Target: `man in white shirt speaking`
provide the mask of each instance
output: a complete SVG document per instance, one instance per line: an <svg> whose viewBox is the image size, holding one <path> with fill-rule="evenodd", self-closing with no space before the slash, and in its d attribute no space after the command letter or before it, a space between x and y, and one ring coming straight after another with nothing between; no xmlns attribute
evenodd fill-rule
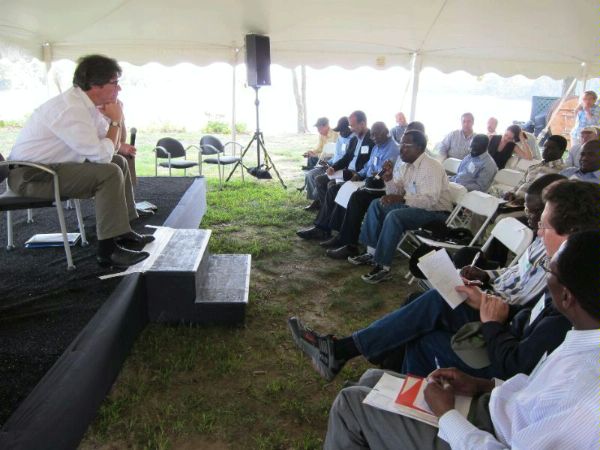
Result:
<svg viewBox="0 0 600 450"><path fill-rule="evenodd" d="M148 253L125 249L117 244L146 244L155 239L152 235L141 235L131 229L130 222L138 217L136 210L130 174L126 160L115 152L121 147L121 139L123 113L121 105L117 98L120 90L119 79L122 71L116 60L100 55L89 55L80 59L74 74L73 87L43 104L35 110L20 133L8 159L14 161L27 161L50 165L59 175L61 196L75 198L95 198L97 236L98 240L98 263L103 266L122 268L135 264L148 257ZM52 176L31 167L19 167L17 162L10 171L8 182L11 190L21 195L42 198L54 198Z"/></svg>

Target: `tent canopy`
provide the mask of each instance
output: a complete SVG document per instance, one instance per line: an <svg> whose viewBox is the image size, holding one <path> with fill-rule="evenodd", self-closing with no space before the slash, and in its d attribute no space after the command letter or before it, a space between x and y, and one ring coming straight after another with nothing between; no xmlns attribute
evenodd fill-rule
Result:
<svg viewBox="0 0 600 450"><path fill-rule="evenodd" d="M419 54L423 67L434 67L443 71L465 70L476 75L492 72L505 76L520 74L530 77L546 75L556 78L600 73L598 45L598 6L596 0L431 0L418 2L403 0L342 1L338 0L105 0L101 2L86 0L0 0L0 44L19 47L36 57L47 60L75 59L84 54L101 53L135 64L154 62L169 64L188 62L202 65L214 62L235 62L236 49L243 50L244 36L249 33L265 34L271 38L271 61L288 67L303 64L318 67L337 65L347 68L366 66L385 68L398 65L409 67L412 55Z"/></svg>

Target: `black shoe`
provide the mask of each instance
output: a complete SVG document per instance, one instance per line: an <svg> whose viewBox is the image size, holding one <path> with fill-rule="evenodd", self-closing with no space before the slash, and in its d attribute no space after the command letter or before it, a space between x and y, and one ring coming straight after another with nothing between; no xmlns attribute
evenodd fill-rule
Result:
<svg viewBox="0 0 600 450"><path fill-rule="evenodd" d="M110 267L114 269L124 269L132 265L134 265L142 261L148 257L149 253L141 251L141 252L129 250L117 246L109 257L106 257L98 255L97 260L98 264L103 267Z"/></svg>
<svg viewBox="0 0 600 450"><path fill-rule="evenodd" d="M297 231L296 233L300 238L310 240L308 239L320 240L324 240L330 238L330 233L316 227L311 228Z"/></svg>
<svg viewBox="0 0 600 450"><path fill-rule="evenodd" d="M341 246L341 241L340 243L339 235L337 235L327 240L319 243L320 246L326 248L336 248Z"/></svg>
<svg viewBox="0 0 600 450"><path fill-rule="evenodd" d="M359 252L355 246L351 245L346 245L335 249L331 249L326 251L326 255L332 259L345 260L349 257L357 256Z"/></svg>
<svg viewBox="0 0 600 450"><path fill-rule="evenodd" d="M313 202L309 205L304 208L305 211L315 211L320 209L320 204L319 200L313 200Z"/></svg>
<svg viewBox="0 0 600 450"><path fill-rule="evenodd" d="M303 171L307 171L311 170L316 166L307 166L305 165L301 167L302 172Z"/></svg>
<svg viewBox="0 0 600 450"><path fill-rule="evenodd" d="M150 234L139 234L134 231L130 231L130 232L115 238L115 243L122 245L144 245L154 241L155 237Z"/></svg>
<svg viewBox="0 0 600 450"><path fill-rule="evenodd" d="M298 317L292 317L288 319L288 328L290 329L294 342L302 352L310 358L314 368L320 375L328 381L332 381L344 366L347 360L339 360L335 358L334 351L334 337L331 335L320 335L304 325Z"/></svg>

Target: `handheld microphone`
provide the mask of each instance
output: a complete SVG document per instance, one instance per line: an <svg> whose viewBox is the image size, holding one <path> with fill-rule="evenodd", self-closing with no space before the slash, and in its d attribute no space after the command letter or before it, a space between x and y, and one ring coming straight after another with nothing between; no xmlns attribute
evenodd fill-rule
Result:
<svg viewBox="0 0 600 450"><path fill-rule="evenodd" d="M130 144L131 146L135 146L135 145L137 130L134 126L130 130Z"/></svg>

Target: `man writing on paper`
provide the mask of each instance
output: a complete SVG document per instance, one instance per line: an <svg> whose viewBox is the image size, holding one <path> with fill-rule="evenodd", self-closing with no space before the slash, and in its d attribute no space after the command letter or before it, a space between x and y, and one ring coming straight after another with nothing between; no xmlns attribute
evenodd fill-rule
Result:
<svg viewBox="0 0 600 450"><path fill-rule="evenodd" d="M424 392L425 400L435 415L439 417L439 429L407 417L365 405L363 401L377 381L376 373L364 377L358 385L342 390L332 405L324 448L328 450L343 449L452 449L456 450L545 449L596 449L598 445L598 430L600 426L600 410L598 406L600 359L600 285L597 278L600 261L600 232L596 230L572 234L546 267L548 271L548 287L555 307L573 327L567 334L563 343L550 354L542 357L531 375L519 374L505 381L477 378L465 374L454 368L437 369L429 375L429 382ZM456 394L473 396L467 419L454 408Z"/></svg>
<svg viewBox="0 0 600 450"><path fill-rule="evenodd" d="M323 227L314 227L297 231L297 235L303 239L326 239L330 237L331 230L328 224L335 205L335 198L342 185L335 180L336 173L340 174L345 181L350 180L354 174L361 170L370 159L371 152L375 144L368 127L365 113L361 111L355 111L348 117L353 134L343 157L329 167L324 175L317 176L315 181L317 194L320 207L315 223L323 224Z"/></svg>
<svg viewBox="0 0 600 450"><path fill-rule="evenodd" d="M510 306L498 295L486 299L486 309L481 311L481 294L474 295L453 310L436 290L429 290L411 302L347 337L319 334L307 327L296 316L287 320L295 343L308 356L316 370L327 380L333 379L349 359L362 355L373 363L381 363L396 353L401 352L401 372L425 376L435 368L434 357L437 355L442 366L455 366L476 376L493 376L507 378L519 372L528 373L545 351L550 351L560 344L570 324L552 307L549 296L542 296L537 288L524 306ZM544 194L547 201L544 212L527 198L529 220L539 220L541 224L538 232L549 256L553 255L570 234L577 231L600 228L600 213L597 206L600 201L600 186L576 181L560 181L552 184ZM483 321L481 331L490 364L475 368L464 362L451 346L451 337L468 322ZM532 183L532 189L549 177L555 180L556 174L550 174ZM538 270L541 261L537 260L527 271ZM510 286L501 295L513 295ZM539 275L530 278L537 286Z"/></svg>

